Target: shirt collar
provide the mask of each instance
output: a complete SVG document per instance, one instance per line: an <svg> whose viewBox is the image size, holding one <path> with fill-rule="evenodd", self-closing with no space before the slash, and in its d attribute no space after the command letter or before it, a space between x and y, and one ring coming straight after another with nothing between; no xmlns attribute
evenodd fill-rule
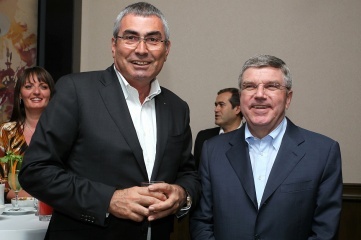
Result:
<svg viewBox="0 0 361 240"><path fill-rule="evenodd" d="M283 136L286 130L287 125L287 121L285 117L280 124L270 133L267 136L263 137L265 138L269 135L272 139L272 144L274 148L278 150L281 144ZM248 127L248 125L246 122L245 131L245 140L248 142L249 139L259 139L252 135Z"/></svg>
<svg viewBox="0 0 361 240"><path fill-rule="evenodd" d="M123 93L125 97L126 100L130 94L128 89L133 88L122 75L114 66L114 69L117 75L119 81L122 88ZM153 98L161 93L161 89L158 80L155 78L151 83L151 88L148 96L147 99L152 100Z"/></svg>
<svg viewBox="0 0 361 240"><path fill-rule="evenodd" d="M224 131L222 127L220 127L219 135L224 133ZM240 125L236 128L239 129L242 125L243 124L241 120L241 122ZM236 130L236 129L235 128L235 130Z"/></svg>

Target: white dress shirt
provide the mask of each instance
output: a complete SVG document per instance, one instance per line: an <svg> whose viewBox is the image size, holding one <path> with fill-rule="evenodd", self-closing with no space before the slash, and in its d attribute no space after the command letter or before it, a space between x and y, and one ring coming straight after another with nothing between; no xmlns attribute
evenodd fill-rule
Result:
<svg viewBox="0 0 361 240"><path fill-rule="evenodd" d="M224 131L222 127L220 127L219 135L224 133ZM239 129L242 125L243 123L242 120L240 124L237 128L237 129L234 130L236 130Z"/></svg>
<svg viewBox="0 0 361 240"><path fill-rule="evenodd" d="M157 138L156 111L155 113L155 101L154 97L161 93L160 85L156 79L152 81L149 96L144 100L143 104L140 103L138 91L127 82L120 72L115 69L123 91L131 116L139 141L143 151L143 156L146 167L149 181L150 180L155 161Z"/></svg>
<svg viewBox="0 0 361 240"><path fill-rule="evenodd" d="M138 91L128 83L119 71L114 67L121 85L123 93L125 97L130 113L141 147L143 151L143 155L148 177L150 181L154 165L156 152L157 136L156 114L155 107L155 101L154 97L159 94L160 94L161 90L159 83L155 78L151 83L151 88L149 94L146 98L143 103L140 103ZM151 228L149 224L147 235L147 240L151 240Z"/></svg>

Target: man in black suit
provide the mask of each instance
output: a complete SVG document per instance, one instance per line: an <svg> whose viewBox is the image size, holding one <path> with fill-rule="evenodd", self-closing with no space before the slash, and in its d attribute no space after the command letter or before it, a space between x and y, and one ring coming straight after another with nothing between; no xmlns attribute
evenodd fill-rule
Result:
<svg viewBox="0 0 361 240"><path fill-rule="evenodd" d="M149 3L137 3L128 6L118 16L114 25L112 43L112 53L115 63L106 70L64 76L57 82L56 93L41 118L25 156L20 176L20 181L23 188L36 198L47 203L53 207L54 211L47 233L46 239L97 239L168 240L173 227L173 215L181 216L187 213L195 204L200 193L200 184L191 151L192 145L188 104L166 88L160 87L156 77L161 70L170 50L169 31L167 23L162 13ZM156 180L165 182L141 188L141 182L146 182Z"/></svg>
<svg viewBox="0 0 361 240"><path fill-rule="evenodd" d="M240 101L239 90L236 88L226 88L219 91L216 98L214 111L215 113L215 123L218 127L202 130L198 133L195 141L194 150L194 155L196 163L196 167L198 168L200 161L203 143L207 140L211 138L220 134L230 132L237 129L241 126L243 117L242 113L240 109Z"/></svg>

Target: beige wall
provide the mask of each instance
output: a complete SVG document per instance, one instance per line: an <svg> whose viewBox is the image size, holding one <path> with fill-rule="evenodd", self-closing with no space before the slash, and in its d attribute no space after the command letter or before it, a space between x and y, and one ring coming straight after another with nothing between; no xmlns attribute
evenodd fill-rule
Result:
<svg viewBox="0 0 361 240"><path fill-rule="evenodd" d="M157 6L166 16L170 24L172 45L170 55L159 78L162 85L171 89L188 102L191 110L191 122L194 138L200 129L214 127L213 105L216 93L220 88L237 86L237 80L240 69L245 60L256 54L270 54L281 58L287 63L293 73L294 85L294 96L288 115L292 121L303 127L329 136L338 141L342 150L344 182L351 183L361 183L361 160L358 153L361 148L361 60L361 0L342 1L338 0L305 0L301 1L279 0L268 1L234 0L185 0L179 1L159 0L150 2ZM104 69L112 64L110 41L112 34L113 21L120 10L133 1L109 0L104 1L92 0L83 0L81 59L81 71Z"/></svg>

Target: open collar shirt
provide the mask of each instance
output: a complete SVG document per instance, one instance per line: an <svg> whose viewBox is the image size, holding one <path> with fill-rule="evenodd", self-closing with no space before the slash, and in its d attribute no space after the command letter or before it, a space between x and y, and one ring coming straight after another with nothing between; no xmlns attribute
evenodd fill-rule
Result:
<svg viewBox="0 0 361 240"><path fill-rule="evenodd" d="M219 135L224 133L224 131L222 127L220 127ZM242 120L240 124L237 128L238 130L242 125L243 123ZM236 130L236 129L235 128L235 130Z"/></svg>
<svg viewBox="0 0 361 240"><path fill-rule="evenodd" d="M249 146L249 153L253 174L256 193L257 197L258 207L259 207L266 184L278 152L287 126L287 121L285 117L282 122L273 131L263 138L261 139L254 137L249 130L248 126L246 123L245 132L245 139Z"/></svg>
<svg viewBox="0 0 361 240"><path fill-rule="evenodd" d="M125 97L134 126L141 146L143 151L143 156L145 163L149 180L151 180L151 176L154 165L156 152L157 135L156 113L155 108L155 96L161 93L161 89L158 80L154 79L151 83L151 88L149 94L146 98L143 103L140 103L138 91L133 87L129 84L119 71L114 67L118 77L123 93Z"/></svg>

